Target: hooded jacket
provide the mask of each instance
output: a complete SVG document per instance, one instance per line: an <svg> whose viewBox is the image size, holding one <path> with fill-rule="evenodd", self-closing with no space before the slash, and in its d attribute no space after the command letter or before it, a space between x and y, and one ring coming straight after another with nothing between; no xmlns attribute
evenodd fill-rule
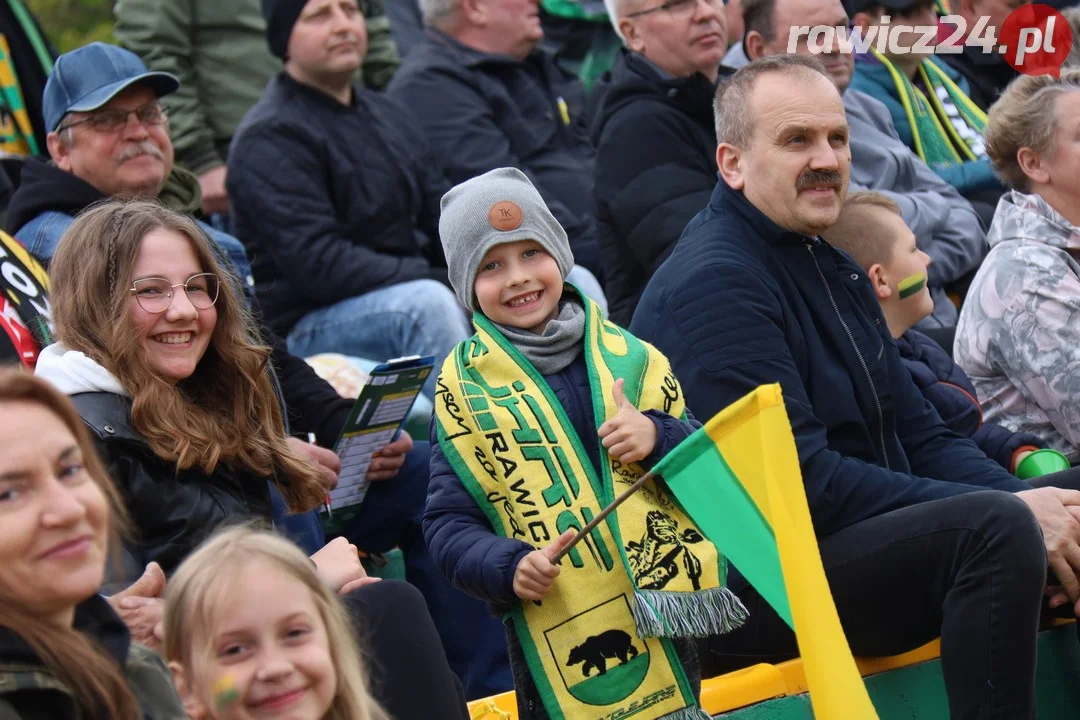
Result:
<svg viewBox="0 0 1080 720"><path fill-rule="evenodd" d="M28 159L21 174L21 182L10 203L5 224L8 232L18 238L31 253L46 263L51 258L62 235L77 214L91 205L106 198L99 189L74 174L63 170L51 163L35 159ZM172 210L188 215L198 212L201 206L201 191L197 177L180 166L174 166L157 198ZM251 287L251 269L242 245L237 239L200 221L198 226L225 251L236 271L247 287Z"/></svg>
<svg viewBox="0 0 1080 720"><path fill-rule="evenodd" d="M1010 472L1014 471L1014 461L1019 451L1046 447L1046 443L1034 435L1014 432L996 423L984 422L983 413L970 379L943 348L926 335L911 328L896 340L900 354L914 381L926 399L930 401L947 427L957 433L971 438L986 455Z"/></svg>
<svg viewBox="0 0 1080 720"><path fill-rule="evenodd" d="M1080 363L1080 326L1076 321L1080 307L1080 230L1036 195L1012 191L1001 198L988 237L990 252L973 280L960 315L954 350L955 359L971 378L988 422L997 422L1014 431L1035 434L1074 461L1080 459L1080 385L1075 381Z"/></svg>
<svg viewBox="0 0 1080 720"><path fill-rule="evenodd" d="M6 220L7 229L43 264L47 266L62 236L78 213L105 197L96 188L80 178L47 163L30 159L23 170L23 180L12 201ZM272 349L271 358L288 415L288 424L292 431L299 433L315 432L322 447L331 447L341 431L352 405L351 401L341 397L301 359L290 354L284 339L272 332L261 320L257 301L253 300L263 337ZM160 196L161 200L178 212L191 213L201 205L198 182L190 172L174 167ZM225 252L240 275L248 265L243 248L238 240L203 223L198 224Z"/></svg>
<svg viewBox="0 0 1080 720"><path fill-rule="evenodd" d="M119 381L102 366L82 353L54 344L44 349L39 357L35 373L69 396L92 435L100 455L125 500L126 508L133 523L135 538L125 543L125 567L114 571L110 581L115 584L136 579L149 562L156 562L170 575L182 560L219 526L226 521L255 517L271 519L270 489L266 479L232 471L222 463L209 476L196 469L178 470L175 464L156 457L143 437L130 426L131 399Z"/></svg>
<svg viewBox="0 0 1080 720"><path fill-rule="evenodd" d="M654 275L642 297L630 329L667 355L696 417L709 418L762 384L780 383L799 456L809 507L817 534L824 537L853 524L900 508L983 489L1018 491L1031 488L991 461L972 441L950 431L916 387L902 361L866 275L853 259L819 239L781 228L738 192L720 181L706 209L690 223L671 256Z"/></svg>
<svg viewBox="0 0 1080 720"><path fill-rule="evenodd" d="M714 84L701 74L678 78L663 72L642 55L624 50L610 73L594 88L595 105L590 125L597 152L594 194L597 210L597 233L611 320L626 326L650 277L671 252L687 223L707 204L717 179L716 142L713 114ZM731 73L727 68L721 68L722 77Z"/></svg>
<svg viewBox="0 0 1080 720"><path fill-rule="evenodd" d="M130 689L136 698L144 720L184 720L186 715L167 668L159 656L144 646L132 644L128 628L102 597L95 595L76 607L73 629L92 638L106 655L123 668ZM0 718L7 720L81 720L97 717L92 710L76 706L71 689L61 681L19 635L15 629L0 626Z"/></svg>

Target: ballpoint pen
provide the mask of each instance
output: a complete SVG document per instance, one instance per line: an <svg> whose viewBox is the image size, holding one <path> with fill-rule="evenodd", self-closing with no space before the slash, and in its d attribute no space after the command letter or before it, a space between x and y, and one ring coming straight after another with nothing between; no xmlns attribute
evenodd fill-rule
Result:
<svg viewBox="0 0 1080 720"><path fill-rule="evenodd" d="M325 506L328 516L328 517L332 517L331 503L331 499L329 493L327 493L325 499ZM316 436L314 432L307 432L308 442L311 444L316 444Z"/></svg>

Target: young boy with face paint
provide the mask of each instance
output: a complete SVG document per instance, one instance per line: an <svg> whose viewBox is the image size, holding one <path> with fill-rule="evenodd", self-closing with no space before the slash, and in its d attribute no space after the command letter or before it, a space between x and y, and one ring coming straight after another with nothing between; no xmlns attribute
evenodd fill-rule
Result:
<svg viewBox="0 0 1080 720"><path fill-rule="evenodd" d="M1021 460L1036 449L1046 447L1046 443L1033 435L1013 432L999 425L983 423L981 410L972 383L966 374L936 342L912 328L934 310L927 284L927 271L932 259L917 247L916 238L904 222L897 205L885 195L875 192L857 192L849 195L838 221L821 236L834 247L848 253L865 269L882 309L887 325L916 384L951 430L971 438L986 454L1011 472L1015 472Z"/></svg>
<svg viewBox="0 0 1080 720"><path fill-rule="evenodd" d="M452 285L462 305L474 311L475 336L458 345L443 364L436 386L429 493L422 528L436 562L457 587L484 600L504 619L521 720L636 716L674 720L704 720L709 716L698 706L699 672L693 638L729 632L746 620L745 608L725 586L724 560L658 480L650 479L558 561L573 536L699 425L685 412L685 398L665 355L605 319L597 305L564 279L574 263L566 234L525 174L506 167L481 175L453 188L442 198L440 233Z"/></svg>

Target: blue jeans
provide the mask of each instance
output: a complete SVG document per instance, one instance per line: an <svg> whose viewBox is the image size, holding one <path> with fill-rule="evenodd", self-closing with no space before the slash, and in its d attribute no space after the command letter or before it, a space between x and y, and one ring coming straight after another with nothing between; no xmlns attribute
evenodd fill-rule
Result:
<svg viewBox="0 0 1080 720"><path fill-rule="evenodd" d="M287 341L291 354L303 357L329 352L383 361L407 355L435 356L435 369L425 386L425 395L434 398L434 382L443 361L456 344L473 334L468 319L451 290L435 280L416 280L378 289L312 312L301 318L288 335Z"/></svg>

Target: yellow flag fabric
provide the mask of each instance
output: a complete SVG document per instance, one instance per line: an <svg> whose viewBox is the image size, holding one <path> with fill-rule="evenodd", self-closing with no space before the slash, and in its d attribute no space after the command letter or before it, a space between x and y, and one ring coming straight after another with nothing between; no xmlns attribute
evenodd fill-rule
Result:
<svg viewBox="0 0 1080 720"><path fill-rule="evenodd" d="M816 718L823 720L873 720L878 717L859 673L841 625L824 572L803 485L796 446L779 384L763 386L723 410L654 468L702 531L795 630Z"/></svg>

